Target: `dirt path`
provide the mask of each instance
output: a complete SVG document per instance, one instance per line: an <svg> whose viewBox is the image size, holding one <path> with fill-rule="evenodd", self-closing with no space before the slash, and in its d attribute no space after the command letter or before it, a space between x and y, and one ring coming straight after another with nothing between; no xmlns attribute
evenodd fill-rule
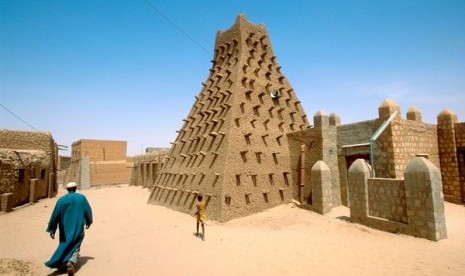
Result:
<svg viewBox="0 0 465 276"><path fill-rule="evenodd" d="M195 218L163 207L145 204L150 191L138 187L118 186L83 191L91 204L94 214L94 224L87 232L81 251L81 266L77 275L362 275L465 275L465 206L446 203L446 217L449 239L437 242L383 232L355 224L349 223L337 217L348 216L348 208L338 207L326 217L288 205L278 207L258 214L224 223L207 222L205 242L194 236ZM13 212L0 215L0 260L0 275L21 275L7 270L7 263L13 263L28 273L35 275L57 275L56 271L46 268L43 264L55 250L58 241L51 240L45 231L48 220L57 198L43 200L33 205L18 209Z"/></svg>

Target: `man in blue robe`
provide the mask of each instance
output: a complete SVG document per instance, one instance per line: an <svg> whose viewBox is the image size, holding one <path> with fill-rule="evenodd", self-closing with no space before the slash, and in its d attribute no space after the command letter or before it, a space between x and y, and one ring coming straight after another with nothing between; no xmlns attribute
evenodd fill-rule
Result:
<svg viewBox="0 0 465 276"><path fill-rule="evenodd" d="M93 221L91 208L85 196L76 192L77 187L75 182L71 182L66 185L68 193L60 198L56 204L52 214L46 231L50 234L51 238L54 239L57 226L59 229L59 243L58 247L50 260L45 263L46 266L53 268L61 268L65 266L69 275L74 275L75 271L75 265L78 260L80 249L84 236L84 225L87 230Z"/></svg>

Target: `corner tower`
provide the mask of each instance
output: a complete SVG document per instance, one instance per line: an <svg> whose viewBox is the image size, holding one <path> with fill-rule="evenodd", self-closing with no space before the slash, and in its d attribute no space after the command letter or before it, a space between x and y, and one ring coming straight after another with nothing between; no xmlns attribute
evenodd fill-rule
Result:
<svg viewBox="0 0 465 276"><path fill-rule="evenodd" d="M212 66L210 73L194 103L170 151L149 199L149 203L165 206L191 214L195 212L195 200L198 193L203 194L207 202L207 215L209 219L224 221L258 212L277 205L290 202L294 196L293 191L287 133L307 129L309 125L304 111L294 91L284 76L273 52L266 28L262 25L256 25L247 21L244 15L239 15L230 30L217 32Z"/></svg>

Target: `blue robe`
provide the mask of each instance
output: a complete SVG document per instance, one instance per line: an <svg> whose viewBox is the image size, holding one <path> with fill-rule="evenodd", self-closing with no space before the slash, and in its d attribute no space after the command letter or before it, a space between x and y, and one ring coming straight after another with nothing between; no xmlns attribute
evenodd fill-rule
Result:
<svg viewBox="0 0 465 276"><path fill-rule="evenodd" d="M84 225L90 226L93 220L92 217L92 210L85 196L74 192L70 192L60 198L57 202L50 219L48 227L46 231L50 233L55 233L58 225L59 229L59 243L58 247L50 260L45 263L46 266L53 268L59 268L67 263L76 249L80 247L84 237Z"/></svg>

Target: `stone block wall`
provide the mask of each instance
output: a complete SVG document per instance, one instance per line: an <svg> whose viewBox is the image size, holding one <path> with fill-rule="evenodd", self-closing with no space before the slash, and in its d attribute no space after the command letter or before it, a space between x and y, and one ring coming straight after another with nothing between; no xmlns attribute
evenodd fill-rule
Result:
<svg viewBox="0 0 465 276"><path fill-rule="evenodd" d="M465 196L463 194L463 185L461 185L460 177L459 162L456 138L456 129L455 127L458 123L458 119L456 114L450 110L446 109L437 116L437 126L439 150L443 187L446 200L456 203L460 203L465 200Z"/></svg>
<svg viewBox="0 0 465 276"><path fill-rule="evenodd" d="M405 180L396 180L370 179L370 168L363 159L355 160L349 171L350 205L351 221L382 230L402 233L435 241L447 238L441 178L439 169L426 159L421 157L417 157L409 162L405 171ZM407 220L405 220L404 210L406 210ZM390 196L385 196L388 189ZM401 194L402 186L405 192ZM371 203L376 201L376 206ZM371 210L372 206L376 210ZM388 188L389 184L393 186ZM375 186L374 188L368 186Z"/></svg>
<svg viewBox="0 0 465 276"><path fill-rule="evenodd" d="M368 190L369 216L377 217L398 222L407 223L407 214L405 192L404 181L399 179L370 178L372 179L368 179Z"/></svg>
<svg viewBox="0 0 465 276"><path fill-rule="evenodd" d="M329 167L325 163L325 162L320 160L314 164L311 170L312 172L311 176L312 190L312 210L323 215L330 212L333 204L332 190L331 183L331 172Z"/></svg>
<svg viewBox="0 0 465 276"><path fill-rule="evenodd" d="M401 119L396 121L392 124L393 146L395 169L395 176L399 178L403 177L404 172L409 161L413 159L416 155L420 154L428 156L428 158L435 166L440 167L439 156L437 130L436 125L428 124L418 121L405 120Z"/></svg>

